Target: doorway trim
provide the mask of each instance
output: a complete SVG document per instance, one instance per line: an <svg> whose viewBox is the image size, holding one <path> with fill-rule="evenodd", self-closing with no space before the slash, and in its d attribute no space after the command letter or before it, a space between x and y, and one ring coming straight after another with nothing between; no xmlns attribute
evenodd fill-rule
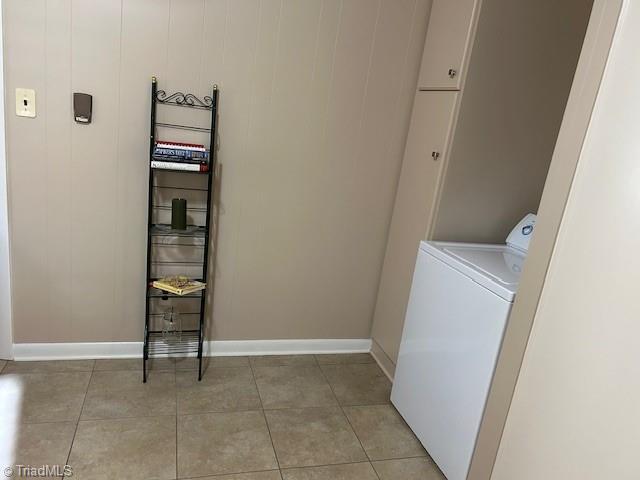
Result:
<svg viewBox="0 0 640 480"><path fill-rule="evenodd" d="M536 226L536 235L532 240L516 299L507 326L474 452L467 480L488 480L491 476L509 409L551 258L578 162L606 65L622 8L623 0L595 0L573 82L541 199Z"/></svg>
<svg viewBox="0 0 640 480"><path fill-rule="evenodd" d="M5 132L4 77L4 56L2 30L2 12L0 8L0 92L3 92L0 96L0 359L13 359L13 351L12 318L9 240L8 199Z"/></svg>

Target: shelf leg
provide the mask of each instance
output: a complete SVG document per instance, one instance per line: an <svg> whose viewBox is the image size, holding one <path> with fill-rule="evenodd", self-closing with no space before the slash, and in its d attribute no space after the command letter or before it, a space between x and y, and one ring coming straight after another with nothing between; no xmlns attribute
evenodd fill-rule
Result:
<svg viewBox="0 0 640 480"><path fill-rule="evenodd" d="M143 356L143 383L146 383L147 379L147 370L148 350L148 341L149 343L148 334L148 329L146 324L145 327L144 337Z"/></svg>
<svg viewBox="0 0 640 480"><path fill-rule="evenodd" d="M201 381L202 377L202 341L199 341L198 356L198 381ZM199 335L202 336L202 334Z"/></svg>

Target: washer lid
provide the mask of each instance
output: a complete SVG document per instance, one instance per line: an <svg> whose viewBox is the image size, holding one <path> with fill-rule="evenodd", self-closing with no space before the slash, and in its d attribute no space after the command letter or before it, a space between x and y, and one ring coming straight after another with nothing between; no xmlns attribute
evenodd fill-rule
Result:
<svg viewBox="0 0 640 480"><path fill-rule="evenodd" d="M454 242L421 242L421 249L444 262L507 301L512 302L515 296L526 256L523 252L506 245L458 243Z"/></svg>

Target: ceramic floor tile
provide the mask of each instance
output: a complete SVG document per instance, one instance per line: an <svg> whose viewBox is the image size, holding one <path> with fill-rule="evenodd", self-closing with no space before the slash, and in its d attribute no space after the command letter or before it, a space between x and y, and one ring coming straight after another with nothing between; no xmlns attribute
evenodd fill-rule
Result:
<svg viewBox="0 0 640 480"><path fill-rule="evenodd" d="M390 405L375 405L372 406L345 407L344 410L351 424L362 444L367 454L371 460L380 460L422 456L426 456L425 450L394 407Z"/></svg>
<svg viewBox="0 0 640 480"><path fill-rule="evenodd" d="M7 361L3 360L0 360L0 374L6 365L7 363Z"/></svg>
<svg viewBox="0 0 640 480"><path fill-rule="evenodd" d="M249 358L245 356L218 356L214 357L209 357L209 367L240 367L249 366Z"/></svg>
<svg viewBox="0 0 640 480"><path fill-rule="evenodd" d="M317 362L322 365L345 364L368 364L375 363L374 358L368 353L358 353L354 354L330 354L316 355Z"/></svg>
<svg viewBox="0 0 640 480"><path fill-rule="evenodd" d="M280 366L303 365L316 365L317 363L314 355L269 355L265 356L254 356L250 357L251 366Z"/></svg>
<svg viewBox="0 0 640 480"><path fill-rule="evenodd" d="M142 375L143 362L141 358L135 359L98 359L95 364L94 371L115 371L119 370L138 371ZM174 360L162 358L148 359L148 369L151 371L173 371L175 368Z"/></svg>
<svg viewBox="0 0 640 480"><path fill-rule="evenodd" d="M144 417L176 414L175 372L150 372L146 383L142 383L142 371L95 371L92 376L82 412L82 420L133 417Z"/></svg>
<svg viewBox="0 0 640 480"><path fill-rule="evenodd" d="M302 366L254 367L255 378L263 405L264 409L328 406L337 405L336 399L320 368L316 365Z"/></svg>
<svg viewBox="0 0 640 480"><path fill-rule="evenodd" d="M337 465L288 469L282 471L283 480L379 480L370 463L365 463L361 463Z"/></svg>
<svg viewBox="0 0 640 480"><path fill-rule="evenodd" d="M63 373L34 373L4 374L0 375L0 398L2 402L0 414L1 418L22 423L56 422L69 421L76 422L79 416L92 372L65 372Z"/></svg>
<svg viewBox="0 0 640 480"><path fill-rule="evenodd" d="M273 470L269 471L237 474L221 475L202 477L198 477L193 480L282 480L279 470Z"/></svg>
<svg viewBox="0 0 640 480"><path fill-rule="evenodd" d="M58 469L56 473L51 471L49 476L36 471L38 478L56 478L57 473L63 473L76 428L75 422L63 422L19 425L2 422L2 431L0 435L1 449L3 453L8 454L13 451L13 477L26 477L30 471L20 471L19 466L27 466L38 468L45 466ZM0 465L0 472L2 472L11 465Z"/></svg>
<svg viewBox="0 0 640 480"><path fill-rule="evenodd" d="M277 469L278 467L264 416L261 411L248 411L246 412L214 413L178 416L178 477L184 478L223 474L249 472Z"/></svg>
<svg viewBox="0 0 640 480"><path fill-rule="evenodd" d="M209 368L222 367L247 367L250 365L248 356L217 356L215 357L203 357L203 373ZM186 358L178 358L174 359L175 366L176 370L198 370L198 359L193 357L188 357Z"/></svg>
<svg viewBox="0 0 640 480"><path fill-rule="evenodd" d="M127 479L174 479L176 474L176 416L81 421L78 425L69 460L74 471L73 480L97 480L118 478Z"/></svg>
<svg viewBox="0 0 640 480"><path fill-rule="evenodd" d="M274 445L281 468L311 466L366 461L367 457L347 420L339 407L322 407L318 408L290 409L265 411L266 416Z"/></svg>
<svg viewBox="0 0 640 480"><path fill-rule="evenodd" d="M373 466L381 480L446 480L446 478L435 464L429 457L423 458L414 458L391 460L372 462Z"/></svg>
<svg viewBox="0 0 640 480"><path fill-rule="evenodd" d="M341 405L366 405L390 403L391 383L378 366L377 364L344 364L342 365L321 365L321 368L330 384L338 400Z"/></svg>
<svg viewBox="0 0 640 480"><path fill-rule="evenodd" d="M170 360L173 364L176 370L197 370L198 368L199 362L198 358L194 357L182 357L178 358L174 358ZM207 358L203 358L203 371L205 366L207 364Z"/></svg>
<svg viewBox="0 0 640 480"><path fill-rule="evenodd" d="M95 360L63 360L61 361L9 361L3 371L3 373L38 373L61 372L69 372L92 371Z"/></svg>
<svg viewBox="0 0 640 480"><path fill-rule="evenodd" d="M260 398L254 381L252 372L249 367L230 367L228 368L208 368L203 377L202 381L198 381L196 371L177 371L176 378L178 401L178 414L251 410L256 410L261 408Z"/></svg>

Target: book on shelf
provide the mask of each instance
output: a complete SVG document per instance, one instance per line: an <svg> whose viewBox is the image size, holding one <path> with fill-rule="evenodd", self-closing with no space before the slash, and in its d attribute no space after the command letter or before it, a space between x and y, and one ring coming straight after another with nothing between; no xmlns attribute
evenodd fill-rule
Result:
<svg viewBox="0 0 640 480"><path fill-rule="evenodd" d="M181 296L186 295L206 289L206 284L200 281L189 279L187 276L180 275L176 276L165 277L152 282L152 287Z"/></svg>
<svg viewBox="0 0 640 480"><path fill-rule="evenodd" d="M155 160L155 159L151 161L151 168L158 169L170 170L187 171L199 172L203 173L208 172L209 168L208 164L204 163L196 163L175 161Z"/></svg>
<svg viewBox="0 0 640 480"><path fill-rule="evenodd" d="M157 141L154 146L153 156L158 157L175 159L179 161L183 160L187 161L191 160L193 161L208 162L209 157L209 153L203 145L171 142Z"/></svg>
<svg viewBox="0 0 640 480"><path fill-rule="evenodd" d="M197 164L203 164L208 165L208 159L201 158L179 157L172 156L153 153L152 160L162 161L167 162L186 163Z"/></svg>
<svg viewBox="0 0 640 480"><path fill-rule="evenodd" d="M208 152L193 151L187 150L176 150L172 149L162 148L156 146L154 149L153 154L154 157L159 157L175 159L180 160L190 160L202 162L207 162L209 158Z"/></svg>
<svg viewBox="0 0 640 480"><path fill-rule="evenodd" d="M183 143L177 142L173 142L161 141L157 141L155 146L159 148L163 148L179 150L184 150L195 151L206 152L204 145L198 144Z"/></svg>

